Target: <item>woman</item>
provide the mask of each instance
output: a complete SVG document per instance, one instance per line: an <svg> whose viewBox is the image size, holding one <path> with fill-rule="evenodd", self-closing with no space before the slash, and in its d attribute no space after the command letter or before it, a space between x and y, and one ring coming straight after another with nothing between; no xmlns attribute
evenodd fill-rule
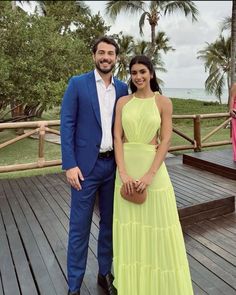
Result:
<svg viewBox="0 0 236 295"><path fill-rule="evenodd" d="M233 160L236 161L236 83L234 83L231 88L230 94L230 98L229 107L230 115L232 118L232 138L233 156Z"/></svg>
<svg viewBox="0 0 236 295"><path fill-rule="evenodd" d="M172 130L172 105L169 99L159 94L159 88L152 62L145 56L136 56L130 62L131 84L132 94L119 99L116 109L116 115L114 135L114 142L117 170L115 189L113 225L113 233L114 269L115 279L114 283L119 295L192 295L193 293L183 237L177 210L173 188L164 163L165 156L170 145ZM123 183L127 192L131 193L135 190L141 192L147 188L147 199L141 206L123 199L119 193ZM155 149L159 138L158 150Z"/></svg>

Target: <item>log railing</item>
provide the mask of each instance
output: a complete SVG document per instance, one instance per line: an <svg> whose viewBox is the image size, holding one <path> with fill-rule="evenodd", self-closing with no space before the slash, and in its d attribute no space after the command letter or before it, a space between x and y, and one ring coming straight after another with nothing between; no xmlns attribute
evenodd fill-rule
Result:
<svg viewBox="0 0 236 295"><path fill-rule="evenodd" d="M169 150L170 152L191 149L195 151L201 151L205 147L219 146L224 145L231 144L231 139L227 140L214 142L206 142L207 138L208 139L221 129L224 128L230 123L231 119L228 113L216 113L212 114L188 115L173 115L173 119L178 120L192 120L193 122L192 126L193 130L193 138L189 137L189 136L173 126L173 132L188 142L188 144L183 145L171 146ZM51 160L46 160L44 151L45 139L45 133L52 133L57 135L61 135L59 131L50 127L60 126L60 120L54 120L52 121L40 121L30 122L8 123L0 123L0 137L1 135L1 131L7 129L20 129L25 128L31 131L27 131L23 134L16 137L5 142L0 144L0 150L5 147L16 142L25 138L29 137L34 134L38 134L39 139L38 142L38 158L36 162L30 163L11 165L0 166L0 172L6 172L38 168L61 165L61 159ZM201 135L201 124L202 120L206 120L210 118L225 118L225 121L211 131L203 137Z"/></svg>
<svg viewBox="0 0 236 295"><path fill-rule="evenodd" d="M225 145L231 144L231 140L225 140L214 142L206 142L206 140L213 136L215 133L229 125L231 120L229 113L214 113L210 114L188 115L173 115L172 118L175 119L179 120L190 119L193 121L193 138L190 138L190 137L174 127L173 126L173 131L174 133L188 141L190 144L186 145L172 146L170 147L169 151L177 151L181 150L192 149L196 152L201 151L203 147L209 147ZM219 125L212 130L206 135L202 138L201 133L201 126L202 120L212 119L213 118L217 119L221 118L225 118L224 122Z"/></svg>
<svg viewBox="0 0 236 295"><path fill-rule="evenodd" d="M46 167L60 165L61 163L61 159L51 160L45 160L44 150L45 140L45 136L46 132L55 134L60 135L59 131L55 129L49 128L50 127L60 126L60 120L55 120L51 121L40 121L30 122L8 123L0 123L0 131L6 129L20 129L24 128L29 129L33 129L25 133L7 141L1 144L0 145L0 150L5 147L25 138L29 137L34 134L38 134L39 139L38 142L38 158L37 162L21 164L10 165L0 166L0 172L8 172L12 171L25 170L29 169ZM1 137L1 132L0 135Z"/></svg>

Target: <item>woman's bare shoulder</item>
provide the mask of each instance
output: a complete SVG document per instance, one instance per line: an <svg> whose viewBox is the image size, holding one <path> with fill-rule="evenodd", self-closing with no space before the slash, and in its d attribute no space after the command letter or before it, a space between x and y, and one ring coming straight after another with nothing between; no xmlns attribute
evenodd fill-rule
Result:
<svg viewBox="0 0 236 295"><path fill-rule="evenodd" d="M122 107L129 101L132 99L133 95L134 94L128 94L130 95L123 96L118 99L117 106Z"/></svg>
<svg viewBox="0 0 236 295"><path fill-rule="evenodd" d="M163 106L168 107L172 107L172 102L170 98L158 93L156 95L157 99L157 103L158 102Z"/></svg>

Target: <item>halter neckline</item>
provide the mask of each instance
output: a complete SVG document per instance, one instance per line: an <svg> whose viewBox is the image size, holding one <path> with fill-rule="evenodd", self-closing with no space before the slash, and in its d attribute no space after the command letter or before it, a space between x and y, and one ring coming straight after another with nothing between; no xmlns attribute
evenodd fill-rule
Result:
<svg viewBox="0 0 236 295"><path fill-rule="evenodd" d="M134 95L133 96L134 99L143 100L147 100L154 99L156 95L155 93L152 97L141 98L137 97Z"/></svg>

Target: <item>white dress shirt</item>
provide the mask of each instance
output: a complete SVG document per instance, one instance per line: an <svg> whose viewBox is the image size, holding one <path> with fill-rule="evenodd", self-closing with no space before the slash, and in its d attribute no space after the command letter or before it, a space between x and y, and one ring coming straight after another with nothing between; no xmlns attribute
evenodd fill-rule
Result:
<svg viewBox="0 0 236 295"><path fill-rule="evenodd" d="M115 102L116 95L113 76L111 82L111 83L107 88L103 80L96 69L94 71L97 91L100 109L100 113L102 128L102 139L100 148L100 152L104 152L113 149L112 126L112 120Z"/></svg>

